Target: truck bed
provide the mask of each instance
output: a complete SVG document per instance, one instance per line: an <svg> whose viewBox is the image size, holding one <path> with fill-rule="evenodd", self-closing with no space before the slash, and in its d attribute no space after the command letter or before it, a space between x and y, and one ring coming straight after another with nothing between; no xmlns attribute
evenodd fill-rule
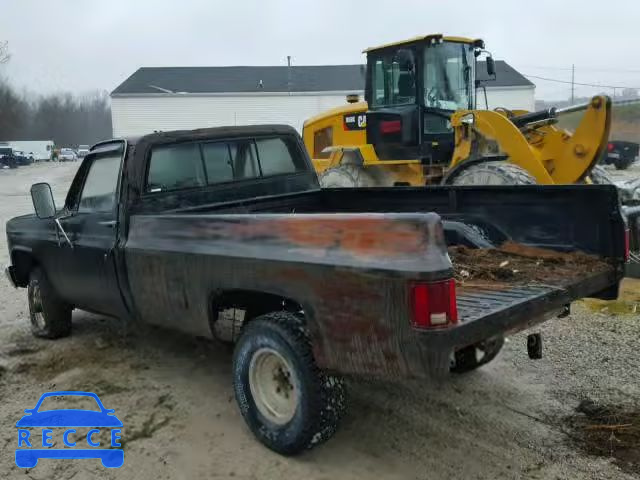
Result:
<svg viewBox="0 0 640 480"><path fill-rule="evenodd" d="M624 225L616 188L611 185L565 185L561 186L527 186L501 187L449 186L422 188L402 187L382 188L326 189L245 200L227 201L226 197L212 193L209 204L202 198L198 198L198 206L190 207L187 201L179 208L164 212L179 214L267 214L393 213L436 213L442 218L448 246L460 245L485 248L495 247L508 241L525 246L545 248L563 252L581 252L603 258L620 258L624 253L620 248L622 237L618 230L611 228L612 224Z"/></svg>
<svg viewBox="0 0 640 480"><path fill-rule="evenodd" d="M344 372L408 376L438 375L447 370L450 351L491 337L525 328L561 312L566 305L581 297L615 298L622 270L624 226L614 186L562 186L545 188L520 186L512 188L464 187L323 190L231 202L212 199L211 203L195 207L183 206L168 212L133 215L126 252L132 290L145 308L144 316L158 322L181 317L180 328L202 335L209 328L203 312L193 312L188 306L202 303L210 293L206 285L224 282L227 288L248 288L296 299L303 309L314 304L312 334L316 336L316 355L319 366ZM417 332L409 326L407 304L410 281L440 281L456 275L460 323L447 329ZM488 252L494 268L506 270L496 253L524 258L521 249L540 249L527 261L542 262L529 270L539 276L526 278L512 272L503 278L463 278L454 253L447 256L447 246L450 253L464 249L482 254ZM521 251L498 252L516 244ZM558 259L579 259L573 263Z"/></svg>

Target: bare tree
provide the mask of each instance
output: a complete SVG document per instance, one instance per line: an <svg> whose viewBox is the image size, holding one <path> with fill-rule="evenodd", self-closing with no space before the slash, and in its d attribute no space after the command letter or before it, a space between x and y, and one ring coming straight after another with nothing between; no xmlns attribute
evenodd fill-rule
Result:
<svg viewBox="0 0 640 480"><path fill-rule="evenodd" d="M60 146L75 146L79 144L90 144L110 138L112 134L109 98L105 91L83 96L73 96L70 92L36 97L27 92L19 96L8 82L0 77L0 140L19 140L50 139Z"/></svg>
<svg viewBox="0 0 640 480"><path fill-rule="evenodd" d="M8 45L8 41L0 41L0 64L3 64L8 62L11 56L9 50Z"/></svg>

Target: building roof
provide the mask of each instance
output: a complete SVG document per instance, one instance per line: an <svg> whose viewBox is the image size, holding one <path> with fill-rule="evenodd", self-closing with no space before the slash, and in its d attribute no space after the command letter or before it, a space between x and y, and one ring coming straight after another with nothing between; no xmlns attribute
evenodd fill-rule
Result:
<svg viewBox="0 0 640 480"><path fill-rule="evenodd" d="M242 93L255 92L291 92L360 91L364 90L365 67L361 65L323 65L319 66L294 66L290 67L284 66L242 66L220 67L141 67L111 93L112 95L127 94L176 93Z"/></svg>
<svg viewBox="0 0 640 480"><path fill-rule="evenodd" d="M482 81L483 85L489 88L494 87L532 87L536 85L504 61L496 60L495 62L496 80L490 80L486 73L486 62L480 60L477 65L477 79Z"/></svg>
<svg viewBox="0 0 640 480"><path fill-rule="evenodd" d="M283 66L189 67L144 67L139 69L113 91L111 95L162 94L194 93L201 94L257 93L262 92L356 92L364 90L365 80L365 65L320 65L318 66L292 66L289 74L289 67ZM484 82L487 87L520 86L534 86L531 82L504 61L495 61L497 80ZM483 62L478 62L478 79L486 79L486 67Z"/></svg>

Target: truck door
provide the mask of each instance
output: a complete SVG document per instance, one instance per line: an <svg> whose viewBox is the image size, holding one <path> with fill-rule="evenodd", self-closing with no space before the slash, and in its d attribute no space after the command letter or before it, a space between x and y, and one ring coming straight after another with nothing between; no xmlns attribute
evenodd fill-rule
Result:
<svg viewBox="0 0 640 480"><path fill-rule="evenodd" d="M68 215L60 220L74 247L63 245L58 266L66 279L60 293L77 307L119 317L126 315L126 310L120 291L117 273L115 253L118 229L118 200L119 182L123 156L121 143L119 148L114 149L113 145L91 152L84 161L80 171L84 174L82 186L73 199L67 202Z"/></svg>

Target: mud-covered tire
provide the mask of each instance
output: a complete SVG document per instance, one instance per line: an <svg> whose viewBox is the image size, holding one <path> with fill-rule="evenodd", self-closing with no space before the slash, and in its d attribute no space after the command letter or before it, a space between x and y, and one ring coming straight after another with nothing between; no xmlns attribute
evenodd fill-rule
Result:
<svg viewBox="0 0 640 480"><path fill-rule="evenodd" d="M535 178L524 169L516 165L503 161L487 161L482 163L474 164L463 170L458 174L447 182L452 185L533 185L537 183Z"/></svg>
<svg viewBox="0 0 640 480"><path fill-rule="evenodd" d="M345 409L345 388L342 379L321 371L315 364L308 332L301 316L287 312L275 312L258 317L247 324L235 348L233 362L233 379L235 396L242 415L253 434L268 448L283 455L292 455L313 447L329 439L336 431ZM258 355L264 355L264 352L274 352L283 359L290 374L288 379L295 395L295 400L290 420L285 416L277 423L264 412L266 403L261 401L259 391L253 384Z"/></svg>
<svg viewBox="0 0 640 480"><path fill-rule="evenodd" d="M607 172L602 166L597 165L594 166L589 174L589 178L591 179L592 184L599 185L611 185L614 183L613 181Z"/></svg>
<svg viewBox="0 0 640 480"><path fill-rule="evenodd" d="M37 337L52 339L68 336L71 332L72 319L72 307L58 297L44 272L41 268L36 267L31 271L27 290L30 320L32 334Z"/></svg>
<svg viewBox="0 0 640 480"><path fill-rule="evenodd" d="M366 172L364 167L360 165L350 164L344 164L336 167L328 169L321 173L318 178L320 184L322 188L347 188L370 187L376 186L375 180Z"/></svg>
<svg viewBox="0 0 640 480"><path fill-rule="evenodd" d="M504 344L504 336L498 336L475 345L465 347L455 352L450 371L457 374L466 373L474 370L490 362L497 357Z"/></svg>

